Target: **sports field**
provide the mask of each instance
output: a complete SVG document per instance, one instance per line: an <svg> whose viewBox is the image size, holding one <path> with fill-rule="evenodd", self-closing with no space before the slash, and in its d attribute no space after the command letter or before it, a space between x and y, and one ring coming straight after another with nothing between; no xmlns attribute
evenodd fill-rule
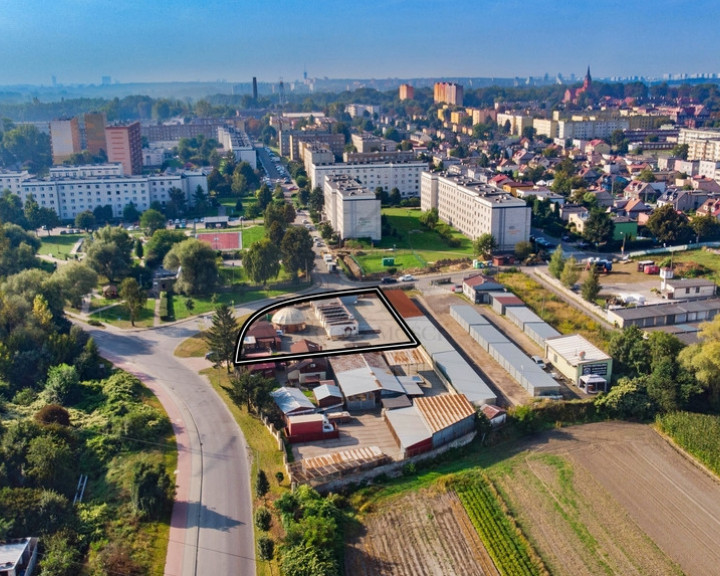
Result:
<svg viewBox="0 0 720 576"><path fill-rule="evenodd" d="M225 251L228 250L237 250L242 249L242 239L241 232L237 231L225 232L201 233L197 234L197 239L209 245L215 250Z"/></svg>

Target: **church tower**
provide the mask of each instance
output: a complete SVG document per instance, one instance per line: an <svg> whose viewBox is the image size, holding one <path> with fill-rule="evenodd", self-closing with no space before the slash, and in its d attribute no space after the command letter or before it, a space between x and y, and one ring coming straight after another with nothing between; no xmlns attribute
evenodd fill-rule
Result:
<svg viewBox="0 0 720 576"><path fill-rule="evenodd" d="M586 76L585 76L583 84L583 88L586 90L591 86L592 80L590 72L590 68L588 65Z"/></svg>

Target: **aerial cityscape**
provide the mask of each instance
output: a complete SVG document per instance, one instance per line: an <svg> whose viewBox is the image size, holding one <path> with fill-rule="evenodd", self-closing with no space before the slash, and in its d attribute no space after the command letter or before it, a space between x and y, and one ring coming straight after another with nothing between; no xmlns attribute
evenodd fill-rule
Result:
<svg viewBox="0 0 720 576"><path fill-rule="evenodd" d="M689 5L673 0L586 3L374 1L360 3L220 0L161 3L61 0L50 5L32 0L4 6L0 18L0 456L0 576L228 575L347 576L593 576L601 574L712 575L720 562L720 64L714 54L720 5L704 0Z"/></svg>

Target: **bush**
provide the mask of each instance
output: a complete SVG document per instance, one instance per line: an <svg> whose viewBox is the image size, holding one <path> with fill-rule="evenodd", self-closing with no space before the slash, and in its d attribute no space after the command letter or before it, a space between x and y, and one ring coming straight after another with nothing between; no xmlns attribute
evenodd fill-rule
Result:
<svg viewBox="0 0 720 576"><path fill-rule="evenodd" d="M64 426L70 426L70 416L67 410L61 406L56 404L48 404L39 410L34 416L36 421L42 424L58 424Z"/></svg>
<svg viewBox="0 0 720 576"><path fill-rule="evenodd" d="M277 471L275 474L276 479L279 485L280 484L282 483L284 479L284 475L281 471Z"/></svg>
<svg viewBox="0 0 720 576"><path fill-rule="evenodd" d="M259 554L261 559L267 561L271 560L274 556L274 547L275 543L273 539L266 536L263 536L258 539L258 544Z"/></svg>
<svg viewBox="0 0 720 576"><path fill-rule="evenodd" d="M23 406L28 406L34 402L37 396L35 392L30 388L24 388L15 394L12 401L16 404Z"/></svg>
<svg viewBox="0 0 720 576"><path fill-rule="evenodd" d="M96 319L92 318L88 320L88 324L92 326L98 327L102 327L103 326L102 322L101 322Z"/></svg>
<svg viewBox="0 0 720 576"><path fill-rule="evenodd" d="M270 529L272 522L272 515L270 511L265 507L261 505L256 511L254 515L254 521L257 528L263 531L267 531Z"/></svg>
<svg viewBox="0 0 720 576"><path fill-rule="evenodd" d="M255 482L255 493L258 498L264 497L268 492L270 488L269 482L265 473L263 470L259 470L256 477Z"/></svg>

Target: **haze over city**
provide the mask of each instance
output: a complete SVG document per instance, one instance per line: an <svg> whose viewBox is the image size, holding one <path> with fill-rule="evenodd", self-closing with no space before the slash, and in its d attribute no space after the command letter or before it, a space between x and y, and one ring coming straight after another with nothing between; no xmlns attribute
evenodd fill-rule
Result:
<svg viewBox="0 0 720 576"><path fill-rule="evenodd" d="M262 81L293 80L302 76L339 78L484 77L582 75L589 63L596 77L660 76L670 73L718 73L714 50L720 38L716 23L720 8L713 0L701 0L689 4L678 0L575 2L492 0L485 1L375 0L352 2L286 0L271 2L215 0L156 1L62 0L52 3L33 0L4 4L0 18L0 51L4 55L0 84L50 84L54 75L58 84L100 83L102 75L119 82L202 81L225 79L234 83L255 76Z"/></svg>

